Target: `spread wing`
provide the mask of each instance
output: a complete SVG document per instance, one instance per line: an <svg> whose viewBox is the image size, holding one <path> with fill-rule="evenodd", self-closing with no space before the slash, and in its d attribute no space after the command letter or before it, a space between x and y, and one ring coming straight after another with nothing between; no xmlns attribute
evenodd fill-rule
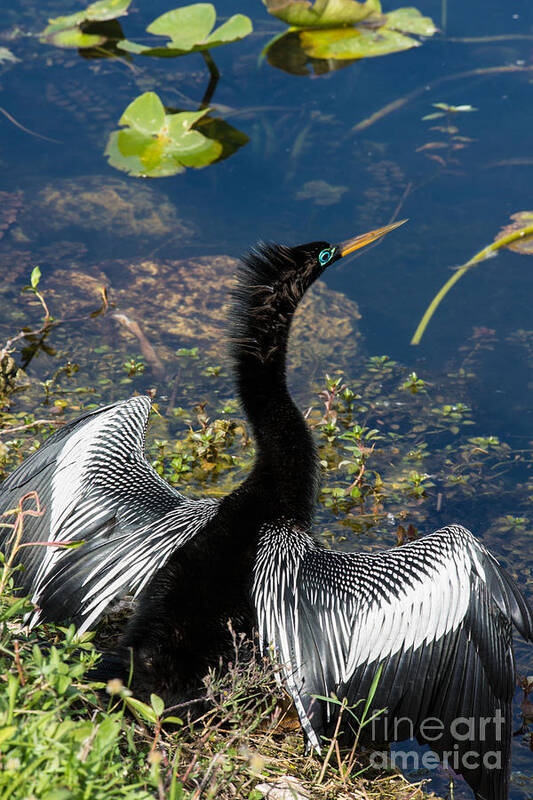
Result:
<svg viewBox="0 0 533 800"><path fill-rule="evenodd" d="M0 486L0 514L16 507L21 497L32 491L37 493L43 513L39 516L24 515L22 543L37 542L84 542L78 547L69 549L47 546L28 546L20 549L17 561L23 563L24 571L17 574L21 588L32 593L32 600L40 608L31 619L31 625L41 619L74 621L83 631L96 621L112 599L127 590L137 594L174 551L196 534L217 512L218 502L208 500L190 501L162 480L144 457L144 437L151 404L148 397L140 396L88 413L57 431ZM0 549L9 549L10 530L3 527L0 531Z"/></svg>
<svg viewBox="0 0 533 800"><path fill-rule="evenodd" d="M512 622L526 639L533 640L533 614L512 580L488 551L465 529L455 525L400 548L370 555L326 551L302 531L280 527L264 533L256 566L254 592L260 632L264 644L272 648L283 667L286 684L295 701L308 742L319 750L321 735L333 733L339 705L316 700L314 696L345 698L359 716L376 674L381 670L372 708L387 710L363 731L376 742L417 736L441 756L448 751L449 766L464 776L479 798L505 798L508 779L512 695L515 683L512 637ZM344 713L345 723L351 719L349 712Z"/></svg>

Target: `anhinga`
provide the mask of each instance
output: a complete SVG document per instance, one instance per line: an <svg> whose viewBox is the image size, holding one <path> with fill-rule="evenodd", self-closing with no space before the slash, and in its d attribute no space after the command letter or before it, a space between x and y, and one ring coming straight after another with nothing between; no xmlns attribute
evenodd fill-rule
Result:
<svg viewBox="0 0 533 800"><path fill-rule="evenodd" d="M381 671L373 707L387 710L374 721L372 734L378 741L415 734L466 779L480 800L502 800L508 792L512 700L515 678L512 638L513 623L526 640L533 640L533 614L513 581L483 545L465 528L454 524L402 547L371 554L337 552L325 549L311 531L319 482L319 466L312 436L286 385L286 348L292 317L301 297L327 266L402 224L397 222L335 246L319 241L296 247L261 245L246 257L238 277L231 322L232 355L238 393L258 446L254 467L242 485L221 500L190 500L165 483L146 461L142 450L151 401L142 395L88 413L59 430L0 486L0 512L14 507L24 492L36 491L45 514L25 519L24 541L84 542L76 549L31 546L20 551L25 568L19 579L38 607L31 620L72 620L83 630L93 625L113 599L128 589L138 595L138 607L123 636L122 647L133 653L134 689L154 691L171 703L188 692L231 648L228 619L239 632L258 628L263 648L280 662L286 687L294 699L308 745L319 750L322 736L333 733L339 706L316 698L334 695L352 705L366 697L379 667ZM350 740L349 715L344 715L344 741Z"/></svg>

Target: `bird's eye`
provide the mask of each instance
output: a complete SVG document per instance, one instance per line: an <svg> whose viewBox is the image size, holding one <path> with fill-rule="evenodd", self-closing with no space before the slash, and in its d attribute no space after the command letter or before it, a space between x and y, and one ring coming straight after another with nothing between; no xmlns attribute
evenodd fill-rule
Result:
<svg viewBox="0 0 533 800"><path fill-rule="evenodd" d="M335 248L329 248L321 251L319 255L319 261L322 266L326 265L331 259L334 253Z"/></svg>

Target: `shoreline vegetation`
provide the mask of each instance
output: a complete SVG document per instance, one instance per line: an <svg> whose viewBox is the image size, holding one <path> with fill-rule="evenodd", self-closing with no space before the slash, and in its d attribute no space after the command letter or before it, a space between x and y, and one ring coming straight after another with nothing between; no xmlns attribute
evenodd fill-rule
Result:
<svg viewBox="0 0 533 800"><path fill-rule="evenodd" d="M235 640L235 658L227 670L206 676L204 704L196 721L188 720L188 704L166 711L156 694L143 703L119 683L93 684L85 675L97 659L96 649L112 648L128 608L127 600L92 633L76 638L74 629L46 624L28 632L22 621L29 604L12 593L18 577L8 553L2 569L0 619L0 799L24 797L51 800L77 798L195 800L202 798L290 798L318 800L364 798L371 800L424 800L423 781L412 784L397 772L375 772L364 753L345 753L336 739L326 744L321 758L306 755L299 724L286 694L277 686L274 667L258 657L254 643ZM324 475L320 519L339 522L326 541L365 547L390 544L392 519L398 544L415 536L442 499L495 491L518 455L494 436L472 436L473 412L464 402L444 402L441 389L383 356L364 359L356 381L333 369L325 379L307 414L317 439ZM17 372L29 345L34 345L32 369L60 331L40 284L40 274L33 271L28 289L43 316L4 345L4 358L12 361L2 389L0 476L4 476L58 424L79 414L79 407L111 400L109 383L82 385L89 375L70 359L42 381ZM148 455L159 474L186 491L221 494L233 487L253 459L253 444L233 400L217 398L225 413L215 416L206 401L168 413L174 425L169 427L160 412L152 418L159 438L149 438ZM184 392L191 398L197 381L211 388L226 379L223 366L206 362L199 347L180 351ZM121 350L107 364L103 373L128 375L121 392L143 391L150 362L130 344L128 359ZM464 401L477 361L490 346L490 337L480 335L471 342L460 373L450 381ZM529 535L527 518L502 516L492 535ZM1 522L22 525L25 513L39 513L38 498L31 496ZM107 294L102 294L102 306L86 320L95 327L111 312ZM62 356L72 333L63 325ZM32 402L35 416L27 410Z"/></svg>

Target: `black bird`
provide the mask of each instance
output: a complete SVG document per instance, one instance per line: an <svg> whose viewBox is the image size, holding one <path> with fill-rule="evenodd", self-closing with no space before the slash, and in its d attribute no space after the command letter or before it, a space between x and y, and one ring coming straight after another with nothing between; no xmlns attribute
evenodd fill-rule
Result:
<svg viewBox="0 0 533 800"><path fill-rule="evenodd" d="M286 348L292 317L303 294L329 265L402 224L397 222L335 246L319 241L297 247L262 245L246 257L238 278L231 327L232 353L238 393L258 446L254 468L242 485L221 500L189 500L162 481L143 456L143 443L151 403L147 397L136 397L86 414L55 433L0 486L0 511L13 508L24 493L36 491L45 510L41 517L25 517L24 541L84 542L79 548L26 547L19 552L25 568L20 581L38 607L30 622L72 620L83 630L94 624L113 598L129 589L139 596L138 607L123 636L122 647L133 649L134 689L154 691L170 703L187 693L231 648L228 618L238 632L258 629L263 648L281 663L285 685L293 697L308 745L320 751L321 736L333 734L339 706L316 697L334 695L352 705L367 697L378 667L381 671L373 707L387 710L368 728L377 742L415 735L467 780L480 800L503 800L508 792L512 700L515 678L511 626L533 642L533 614L514 582L482 544L465 528L454 524L405 546L369 555L326 550L311 532L319 482L319 468L312 436L286 385ZM350 714L345 713L341 743L351 741Z"/></svg>

